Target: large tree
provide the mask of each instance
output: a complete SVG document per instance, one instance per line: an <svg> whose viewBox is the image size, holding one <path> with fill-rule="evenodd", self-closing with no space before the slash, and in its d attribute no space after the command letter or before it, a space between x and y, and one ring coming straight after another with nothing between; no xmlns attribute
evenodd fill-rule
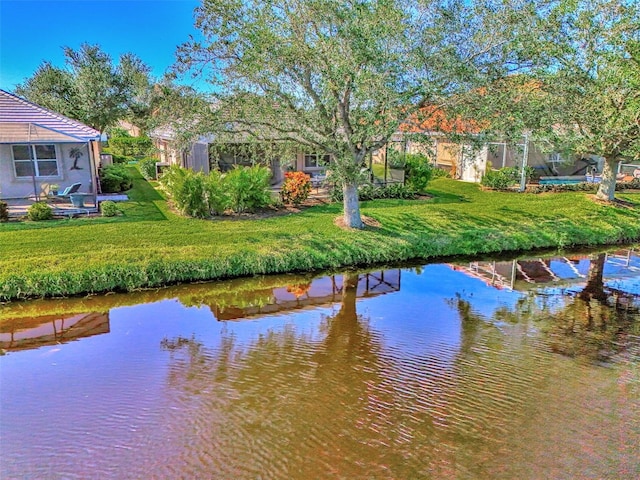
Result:
<svg viewBox="0 0 640 480"><path fill-rule="evenodd" d="M138 118L146 113L145 107L148 103L148 92L151 87L149 75L150 69L136 56L128 53L121 56L119 64L115 65L109 55L102 51L98 45L82 44L78 51L64 46L65 67L57 67L46 61L39 66L34 75L15 88L17 94L40 105L80 121L102 132L109 127L114 126L119 120L130 117Z"/></svg>
<svg viewBox="0 0 640 480"><path fill-rule="evenodd" d="M205 0L196 11L196 25L202 34L202 40L193 40L179 48L177 69L182 72L193 71L205 75L216 86L216 116L198 123L200 129L215 132L220 140L227 134L274 145L297 145L307 150L330 154L333 159L330 170L344 192L344 218L347 226L362 228L357 190L366 157L386 144L402 123L410 118L421 120L416 114L428 115L456 100L454 96L506 71L510 50L506 47L521 19L512 12L512 3L497 0L412 2L388 0L286 0L265 2L256 0ZM517 6L530 8L526 0L521 0Z"/></svg>
<svg viewBox="0 0 640 480"><path fill-rule="evenodd" d="M640 8L634 0L551 0L545 8L536 10L529 20L531 27L520 47L520 53L531 60L533 67L527 73L500 83L486 93L485 104L493 107L494 128L514 132L521 135L524 130L530 131L533 139L552 150L580 155L596 155L604 158L602 178L596 197L609 201L614 199L617 164L621 161L634 162L640 160Z"/></svg>

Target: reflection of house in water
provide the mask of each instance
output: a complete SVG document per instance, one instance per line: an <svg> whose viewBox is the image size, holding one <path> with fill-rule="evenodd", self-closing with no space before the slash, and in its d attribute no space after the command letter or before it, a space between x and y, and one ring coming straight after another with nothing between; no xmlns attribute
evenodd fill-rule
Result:
<svg viewBox="0 0 640 480"><path fill-rule="evenodd" d="M454 270L463 272L470 276L480 279L489 285L498 288L505 288L517 290L525 290L530 289L532 285L551 284L565 285L586 281L591 261L589 255L574 255L567 257L537 258L506 261L480 261L462 265L450 265ZM603 279L610 280L640 276L640 252L634 249L625 249L606 254ZM634 294L640 295L640 292L627 292Z"/></svg>
<svg viewBox="0 0 640 480"><path fill-rule="evenodd" d="M65 316L55 315L27 318L6 319L0 325L0 348L9 351L23 350L58 344L85 337L106 333L110 332L109 313L97 313L93 312Z"/></svg>
<svg viewBox="0 0 640 480"><path fill-rule="evenodd" d="M264 315L336 303L342 301L343 275L334 275L314 279L306 283L301 283L250 292L242 298L235 300L235 304L225 305L223 301L208 305L218 320L227 320L238 319L258 315ZM365 298L400 291L401 269L396 269L360 274L357 287L357 298Z"/></svg>

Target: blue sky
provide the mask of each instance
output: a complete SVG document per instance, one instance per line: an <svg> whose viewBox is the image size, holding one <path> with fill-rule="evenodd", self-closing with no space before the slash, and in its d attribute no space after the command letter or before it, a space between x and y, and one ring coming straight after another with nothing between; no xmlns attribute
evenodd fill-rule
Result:
<svg viewBox="0 0 640 480"><path fill-rule="evenodd" d="M176 46L188 40L190 34L196 34L193 11L200 1L193 0L0 0L0 89L12 91L16 85L32 75L38 66L46 59L56 66L64 65L63 46L69 46L76 49L84 42L99 44L116 62L121 53L133 52L152 68L154 76L161 76L174 61Z"/></svg>

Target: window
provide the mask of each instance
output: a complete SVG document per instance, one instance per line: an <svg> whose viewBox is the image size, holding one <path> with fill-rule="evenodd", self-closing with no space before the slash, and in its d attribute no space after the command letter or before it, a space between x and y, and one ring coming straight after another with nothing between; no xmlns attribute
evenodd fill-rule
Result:
<svg viewBox="0 0 640 480"><path fill-rule="evenodd" d="M304 154L304 169L314 169L321 168L325 166L329 163L330 159L330 155L314 154Z"/></svg>
<svg viewBox="0 0 640 480"><path fill-rule="evenodd" d="M51 144L45 144L41 145L12 145L13 158L16 177L20 178L36 176L37 177L55 177L59 176L59 168L55 145Z"/></svg>

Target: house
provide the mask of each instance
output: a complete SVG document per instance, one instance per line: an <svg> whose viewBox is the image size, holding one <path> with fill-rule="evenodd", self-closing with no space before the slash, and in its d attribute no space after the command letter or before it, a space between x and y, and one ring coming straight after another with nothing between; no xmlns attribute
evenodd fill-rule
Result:
<svg viewBox="0 0 640 480"><path fill-rule="evenodd" d="M432 160L434 166L449 171L453 178L471 182L480 182L487 170L508 167L521 167L523 163L533 169L535 178L546 176L581 176L602 171L603 159L596 156L580 156L576 155L567 157L557 153L547 153L524 135L516 144L503 141L473 143L468 140L466 142L455 137L471 138L478 135L482 129L478 122L447 119L442 110L426 111L426 119L411 118L401 126L385 148L373 154L372 163L388 165L393 153L402 154L424 154ZM416 134L424 137L424 141L411 140Z"/></svg>
<svg viewBox="0 0 640 480"><path fill-rule="evenodd" d="M97 166L100 156L99 142L100 132L79 122L46 109L3 90L0 90L0 200L15 200L31 202L47 198L57 189L62 190L66 187L79 183L80 187L77 193L86 195L89 202L95 206L99 185L97 181Z"/></svg>
<svg viewBox="0 0 640 480"><path fill-rule="evenodd" d="M248 143L237 142L224 144L212 143L209 148L211 168L218 168L222 171L226 171L237 165L249 166L257 163L269 166L272 173L272 184L280 184L284 179L284 172L289 171L300 171L312 176L323 174L330 160L330 155L314 152L306 151L301 147L296 151L278 156L269 153L267 148L262 152L252 144Z"/></svg>
<svg viewBox="0 0 640 480"><path fill-rule="evenodd" d="M209 149L209 139L206 137L200 137L190 143L188 147L184 148L179 147L174 130L168 126L156 128L149 133L149 136L152 140L155 148L159 166L177 165L206 173L210 172Z"/></svg>
<svg viewBox="0 0 640 480"><path fill-rule="evenodd" d="M283 181L285 172L289 170L302 171L312 176L323 173L329 161L329 155L301 150L281 157L274 157L268 153L267 149L262 153L252 143L243 141L242 137L236 141L223 143L217 142L213 135L200 136L189 144L186 148L179 148L174 130L170 127L166 126L152 130L149 135L155 146L160 166L167 165L177 165L206 173L215 169L227 171L236 166L247 166L258 164L268 165L272 172L272 184L278 184Z"/></svg>

